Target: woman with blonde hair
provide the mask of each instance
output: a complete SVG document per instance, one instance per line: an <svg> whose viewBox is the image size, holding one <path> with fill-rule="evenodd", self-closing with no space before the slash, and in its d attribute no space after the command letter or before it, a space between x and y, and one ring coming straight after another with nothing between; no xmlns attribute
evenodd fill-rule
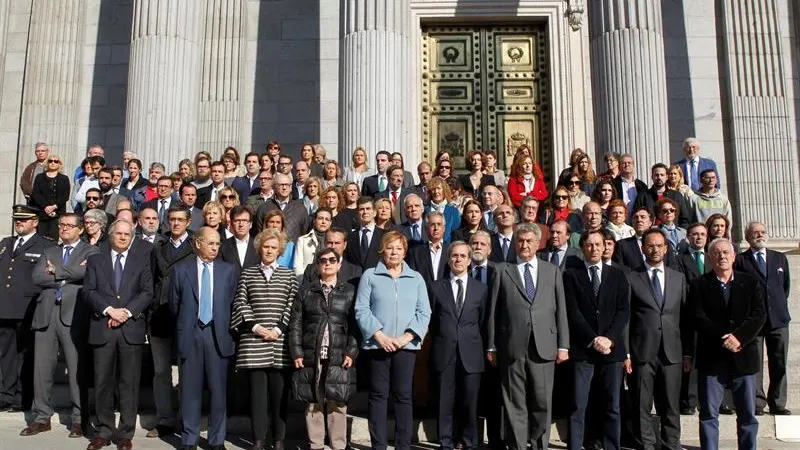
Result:
<svg viewBox="0 0 800 450"><path fill-rule="evenodd" d="M183 183L188 183L193 181L196 174L194 162L190 159L184 159L179 162L178 167L178 171L183 179Z"/></svg>
<svg viewBox="0 0 800 450"><path fill-rule="evenodd" d="M378 198L373 201L373 203L375 210L375 222L377 227L385 231L390 231L396 229L395 222L392 213L392 202L387 198Z"/></svg>
<svg viewBox="0 0 800 450"><path fill-rule="evenodd" d="M580 189L587 195L591 195L597 181L597 178L591 164L591 159L587 154L579 156L577 166L573 168L573 177L576 176L580 179Z"/></svg>
<svg viewBox="0 0 800 450"><path fill-rule="evenodd" d="M71 190L69 177L63 174L63 160L59 155L51 151L47 157L44 173L37 174L33 181L29 202L30 205L39 209L39 224L38 233L57 242L59 237L58 218L67 212L66 205L69 200Z"/></svg>
<svg viewBox="0 0 800 450"><path fill-rule="evenodd" d="M353 152L351 157L352 165L346 168L345 171L344 178L346 182L354 182L358 187L360 193L364 179L369 175L369 168L367 162L368 161L366 150L362 147L357 147Z"/></svg>
<svg viewBox="0 0 800 450"><path fill-rule="evenodd" d="M268 211L264 218L263 229L274 229L285 235L286 220L283 212L279 209L276 209ZM294 263L295 242L289 241L282 245L283 250L282 251L277 258L277 263L282 267L293 269Z"/></svg>
<svg viewBox="0 0 800 450"><path fill-rule="evenodd" d="M306 181L304 185L304 196L302 200L307 212L310 217L312 215L318 210L319 204L322 181L319 177L311 176Z"/></svg>
<svg viewBox="0 0 800 450"><path fill-rule="evenodd" d="M671 165L667 173L667 177L666 188L668 189L677 191L681 193L687 201L696 195L691 188L685 182L684 176L680 165Z"/></svg>
<svg viewBox="0 0 800 450"><path fill-rule="evenodd" d="M220 235L221 240L223 241L229 237L228 233L230 233L227 229L226 225L227 223L225 207L218 201L208 201L202 208L205 226L209 227L217 231Z"/></svg>
<svg viewBox="0 0 800 450"><path fill-rule="evenodd" d="M458 228L461 220L461 214L455 206L451 204L452 194L448 185L445 181L439 178L432 178L427 184L430 200L429 204L425 206L425 215L434 212L438 212L442 214L445 220L445 225L444 242L451 242L452 232Z"/></svg>

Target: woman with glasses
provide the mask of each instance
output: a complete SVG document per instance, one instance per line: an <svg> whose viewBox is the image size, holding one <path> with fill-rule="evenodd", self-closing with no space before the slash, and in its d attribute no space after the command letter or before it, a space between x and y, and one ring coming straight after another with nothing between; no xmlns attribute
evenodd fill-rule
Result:
<svg viewBox="0 0 800 450"><path fill-rule="evenodd" d="M670 198L664 197L657 202L656 207L657 218L660 223L657 227L663 231L666 236L672 253L675 254L681 250L688 244L687 239L687 231L677 225L677 218L679 213L678 204Z"/></svg>
<svg viewBox="0 0 800 450"><path fill-rule="evenodd" d="M95 246L99 246L108 240L108 237L105 231L108 224L108 217L105 211L94 208L87 210L84 214L84 232L81 238L82 241Z"/></svg>
<svg viewBox="0 0 800 450"><path fill-rule="evenodd" d="M70 190L70 178L62 173L63 166L61 157L51 151L47 158L44 172L37 175L34 179L29 201L29 205L40 209L38 233L55 241L59 239L58 226L58 218L66 212L66 204L69 200Z"/></svg>
<svg viewBox="0 0 800 450"><path fill-rule="evenodd" d="M497 154L493 151L486 151L484 154L484 173L493 177L496 186L506 187L507 182L505 172L497 168Z"/></svg>
<svg viewBox="0 0 800 450"><path fill-rule="evenodd" d="M583 206L590 201L589 196L582 190L583 182L577 175L573 175L569 180L565 187L568 189L570 199L569 204L569 208L574 211L582 211Z"/></svg>
<svg viewBox="0 0 800 450"><path fill-rule="evenodd" d="M241 204L238 193L236 190L229 186L225 186L225 187L219 190L217 194L217 199L222 205L225 211L226 223L230 222L229 212L236 206L238 206Z"/></svg>
<svg viewBox="0 0 800 450"><path fill-rule="evenodd" d="M608 152L604 154L604 159L607 170L601 174L597 176L598 181L605 180L612 180L618 176L620 172L619 168L620 166L620 157L619 153L613 152Z"/></svg>
<svg viewBox="0 0 800 450"><path fill-rule="evenodd" d="M286 235L275 228L267 228L260 232L253 241L260 256L260 264L243 269L239 281L236 295L232 306L231 329L237 329L241 334L236 356L236 370L247 372L250 382L251 425L254 437L253 450L283 450L286 431L288 396L290 390L292 362L287 339L292 308L298 292L297 278L293 271L279 265L277 259L287 242ZM267 445L266 439L269 434L273 441Z"/></svg>
<svg viewBox="0 0 800 450"><path fill-rule="evenodd" d="M228 146L224 151L220 159L225 165L225 178L226 184L230 184L229 179L231 180L237 176L245 176L246 171L241 162L241 157L238 150L232 146Z"/></svg>
<svg viewBox="0 0 800 450"><path fill-rule="evenodd" d="M437 166L436 170L434 172L434 176L442 179L446 181L450 179L457 179L453 174L453 170L452 161L448 159L443 159Z"/></svg>
<svg viewBox="0 0 800 450"><path fill-rule="evenodd" d="M312 230L297 238L294 265L295 273L300 277L303 275L308 265L312 264L317 251L325 247L326 239L326 234L332 223L332 214L330 209L322 207L315 212Z"/></svg>
<svg viewBox="0 0 800 450"><path fill-rule="evenodd" d="M325 446L325 416L327 412L327 429L331 450L345 450L347 446L347 420L346 409L348 400L353 393L355 374L352 368L358 352L357 332L353 323L353 308L356 293L354 285L337 276L341 266L341 255L331 248L323 248L317 253L316 261L318 277L305 286L293 303L289 332L289 347L294 366L299 371L294 374L295 399L307 404L305 416L310 450L322 450Z"/></svg>
<svg viewBox="0 0 800 450"><path fill-rule="evenodd" d="M559 176L558 181L558 185L566 185L571 177L575 167L577 167L579 158L585 154L584 150L580 148L575 148L570 154L569 165L567 168L563 169Z"/></svg>
<svg viewBox="0 0 800 450"><path fill-rule="evenodd" d="M351 182L356 184L358 188L358 193L361 190L364 178L369 175L369 168L367 162L367 157L366 150L361 147L357 147L353 152L351 159L352 165L346 168L345 171L344 178L346 182Z"/></svg>
<svg viewBox="0 0 800 450"><path fill-rule="evenodd" d="M264 229L274 229L279 231L280 233L285 234L285 217L282 211L278 209L268 211L264 219ZM283 249L277 259L277 264L286 268L293 269L294 265L295 242L289 241L282 245Z"/></svg>
<svg viewBox="0 0 800 450"><path fill-rule="evenodd" d="M479 150L474 150L469 152L466 158L466 165L470 173L459 175L459 180L464 188L464 192L475 197L480 197L484 187L488 185L495 185L495 180L493 176L484 173L484 154Z"/></svg>
<svg viewBox="0 0 800 450"><path fill-rule="evenodd" d="M550 203L551 207L543 209L540 221L540 223L549 226L555 222L561 220L566 221L572 211L570 204L570 192L563 186L558 186L551 196Z"/></svg>

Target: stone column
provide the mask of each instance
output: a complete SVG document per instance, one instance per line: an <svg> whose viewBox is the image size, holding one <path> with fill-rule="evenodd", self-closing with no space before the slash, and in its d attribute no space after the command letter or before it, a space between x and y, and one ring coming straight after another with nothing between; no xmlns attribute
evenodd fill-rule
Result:
<svg viewBox="0 0 800 450"><path fill-rule="evenodd" d="M206 13L203 42L202 76L200 100L200 121L198 150L205 150L216 156L222 153L225 147L231 145L246 153L246 150L240 148L240 116L240 73L242 49L243 23L243 0L207 0Z"/></svg>
<svg viewBox="0 0 800 450"><path fill-rule="evenodd" d="M0 2L0 105L2 105L3 98L2 89L4 77L5 66L6 48L7 38L6 38L8 26L8 14L10 1L6 0Z"/></svg>
<svg viewBox="0 0 800 450"><path fill-rule="evenodd" d="M664 48L662 29L661 4L652 0L594 0L588 2L589 9L591 60L592 64L595 122L596 155L595 162L599 163L600 157L604 152L611 151L632 154L636 161L638 177L649 181L649 167L656 162L670 163Z"/></svg>
<svg viewBox="0 0 800 450"><path fill-rule="evenodd" d="M169 171L178 169L174 166L179 160L195 152L198 136L202 59L201 52L206 2L198 0L135 0L130 53L129 80L126 111L125 150L136 152L145 166L153 162L163 162Z"/></svg>
<svg viewBox="0 0 800 450"><path fill-rule="evenodd" d="M377 1L373 0L341 0L341 79L339 159L346 166L355 147L363 146L370 156L381 150L401 152L404 156L406 168L413 172L419 156L417 148L409 148L409 133L417 130L409 130L410 107L411 82L418 80L411 71L411 59L415 55L409 35L410 7L408 0ZM374 158L370 157L369 165L374 168Z"/></svg>
<svg viewBox="0 0 800 450"><path fill-rule="evenodd" d="M732 176L729 184L733 189L732 201L735 215L734 227L741 232L748 221L757 220L765 222L774 241L793 241L794 248L800 233L800 212L798 206L800 199L800 178L798 174L798 155L797 138L794 132L794 107L787 91L786 81L791 79L784 68L791 67L790 58L791 49L783 48L789 34L773 0L731 0L720 3L724 30L725 60L728 69L726 102L729 113Z"/></svg>
<svg viewBox="0 0 800 450"><path fill-rule="evenodd" d="M32 151L35 143L41 141L47 142L52 150L60 155L67 164L72 161L79 160L79 155L85 150L84 143L77 143L78 130L77 121L81 99L81 71L83 67L84 31L86 27L86 0L67 2L57 0L34 1L29 31L28 50L23 89L20 146L20 166L24 167L33 157ZM71 176L74 166L66 164L64 172Z"/></svg>

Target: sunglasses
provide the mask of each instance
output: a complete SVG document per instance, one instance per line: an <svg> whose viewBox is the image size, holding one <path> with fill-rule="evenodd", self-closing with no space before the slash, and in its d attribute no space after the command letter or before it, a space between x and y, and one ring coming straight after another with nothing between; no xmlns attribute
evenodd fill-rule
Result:
<svg viewBox="0 0 800 450"><path fill-rule="evenodd" d="M231 199L229 200L235 199L235 195L229 194L225 194L227 195L219 195L220 199L226 199L224 200Z"/></svg>
<svg viewBox="0 0 800 450"><path fill-rule="evenodd" d="M580 183L580 181L570 181L566 184L571 185L579 185Z"/></svg>
<svg viewBox="0 0 800 450"><path fill-rule="evenodd" d="M675 213L676 210L674 209L669 208L668 208L661 209L661 212L664 213Z"/></svg>
<svg viewBox="0 0 800 450"><path fill-rule="evenodd" d="M48 162L51 163L60 163L60 160L56 159L49 159Z"/></svg>
<svg viewBox="0 0 800 450"><path fill-rule="evenodd" d="M554 199L559 200L566 200L570 197L562 195L558 195L554 197L556 198Z"/></svg>
<svg viewBox="0 0 800 450"><path fill-rule="evenodd" d="M92 196L93 197L87 196L86 199L88 201L99 201L100 199L100 197L96 197Z"/></svg>
<svg viewBox="0 0 800 450"><path fill-rule="evenodd" d="M447 170L451 169L451 166L440 166L439 168L440 170L445 169L449 169Z"/></svg>
<svg viewBox="0 0 800 450"><path fill-rule="evenodd" d="M334 264L338 262L338 258L332 256L327 258L323 257L317 259L318 264Z"/></svg>

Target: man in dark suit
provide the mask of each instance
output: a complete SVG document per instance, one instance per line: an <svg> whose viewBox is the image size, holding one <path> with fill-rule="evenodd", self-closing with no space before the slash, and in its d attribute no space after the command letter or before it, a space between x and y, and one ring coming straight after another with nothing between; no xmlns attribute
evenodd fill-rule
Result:
<svg viewBox="0 0 800 450"><path fill-rule="evenodd" d="M326 233L325 244L327 248L333 248L340 255L344 255L347 247L347 231L340 228L330 227ZM361 266L354 264L341 256L341 268L337 274L337 278L347 281L357 287L360 278L362 274ZM302 286L307 283L319 278L317 264L309 264L304 273L300 285Z"/></svg>
<svg viewBox="0 0 800 450"><path fill-rule="evenodd" d="M443 241L445 228L446 226L444 217L441 213L433 212L429 214L426 225L428 242L411 246L408 251L407 261L410 267L420 273L428 283L429 298L432 293L431 288L434 281L443 279L448 277L448 265L447 254L449 245Z"/></svg>
<svg viewBox="0 0 800 450"><path fill-rule="evenodd" d="M692 223L692 213L683 195L678 191L669 189L666 187L668 167L662 163L656 163L651 169L652 186L648 189L637 196L635 203L635 208L646 207L651 214L655 216L655 211L658 201L662 196L671 199L676 203L678 208L677 225L685 229Z"/></svg>
<svg viewBox="0 0 800 450"><path fill-rule="evenodd" d="M375 211L371 197L362 196L357 201L357 211L359 227L350 234L347 240L347 245L345 255L345 259L353 264L361 267L362 271L377 266L380 257L378 251L384 233L383 230L376 226L375 219Z"/></svg>
<svg viewBox="0 0 800 450"><path fill-rule="evenodd" d="M613 261L626 266L632 271L638 271L644 269L645 255L642 248L642 235L653 226L653 217L649 210L643 206L635 210L632 217L632 226L635 232L635 236L618 241L613 258ZM667 252L663 262L669 267L673 267L671 252Z"/></svg>
<svg viewBox="0 0 800 450"><path fill-rule="evenodd" d="M236 176L231 183L231 187L238 193L241 205L245 203L250 195L257 194L260 188L258 177L260 170L260 156L254 152L249 152L245 157L244 162L246 173L244 176Z"/></svg>
<svg viewBox="0 0 800 450"><path fill-rule="evenodd" d="M635 176L635 162L633 156L629 154L624 154L620 156L620 174L611 181L616 191L616 198L623 200L627 207L630 215L632 211L636 197L642 192L647 191L647 184Z"/></svg>
<svg viewBox="0 0 800 450"><path fill-rule="evenodd" d="M96 438L88 445L87 450L98 450L110 444L112 438L116 433L118 450L130 450L136 425L142 354L146 336L146 327L145 311L153 301L153 283L151 267L148 253L129 250L133 234L133 225L124 221L118 221L111 225L109 236L112 250L91 256L87 261L84 283L84 297L93 314L89 327L89 344L93 346L95 401L98 420ZM114 403L115 391L119 396L120 420L119 428L115 424Z"/></svg>
<svg viewBox="0 0 800 450"><path fill-rule="evenodd" d="M82 437L82 407L86 405L78 375L82 369L79 364L84 349L83 334L85 330L84 315L79 313L78 299L82 287L87 257L99 252L97 247L81 242L80 237L84 229L82 217L68 212L59 218L59 235L63 246L52 246L45 249L33 272L33 281L43 292L38 296L31 326L35 335L35 354L40 355L34 361L34 397L32 409L33 423L21 432L21 436L31 436L51 429L50 421L54 411L51 399L54 372L56 368L59 342L66 362L72 407L69 437L75 438Z"/></svg>
<svg viewBox="0 0 800 450"><path fill-rule="evenodd" d="M202 209L197 207L196 203L197 201L197 189L192 183L185 183L179 188L180 198L180 203L189 209L191 221L189 228L193 232L204 226L204 218Z"/></svg>
<svg viewBox="0 0 800 450"><path fill-rule="evenodd" d="M700 434L700 441L702 449L716 449L719 445L719 428L718 411L726 385L732 389L736 408L738 449L756 449L759 424L755 415L755 375L762 366L758 348L757 337L767 318L764 290L757 279L743 272L734 271L736 255L732 241L720 237L710 244L708 251L713 272L708 273L692 281L689 294L694 314L694 327L697 333L697 343L694 361L698 372L698 386Z"/></svg>
<svg viewBox="0 0 800 450"><path fill-rule="evenodd" d="M171 206L180 202L177 195L173 191L173 187L171 179L167 176L163 176L158 179L157 186L157 198L143 203L142 208L151 208L157 211L159 219L159 233L166 233L169 229L169 225L167 219L167 214Z"/></svg>
<svg viewBox="0 0 800 450"><path fill-rule="evenodd" d="M705 248L707 241L707 230L704 224L700 223L696 223L687 228L687 239L688 245L681 250L677 256L677 268L681 268L680 269L688 283L712 270L710 264L706 264ZM697 405L697 378L696 369L682 374L680 403L682 415L694 415Z"/></svg>
<svg viewBox="0 0 800 450"><path fill-rule="evenodd" d="M680 450L680 422L679 403L682 372L689 364L683 364L685 355L691 355L693 339L685 305L687 287L683 274L666 266L664 258L669 249L665 234L660 229L649 229L642 235L643 249L646 258L644 268L630 273L629 278L631 289L629 339L630 362L626 362L626 370L629 374L633 397L638 407L634 410L633 433L637 448L651 449L656 447L656 435L651 417L651 409L655 399L656 410L661 419L661 449Z"/></svg>
<svg viewBox="0 0 800 450"><path fill-rule="evenodd" d="M432 179L432 170L431 166L427 161L423 161L418 164L417 168L417 172L419 180L419 183L413 186L413 190L421 197L426 205L429 203L429 193L427 187L428 182Z"/></svg>
<svg viewBox="0 0 800 450"><path fill-rule="evenodd" d="M392 218L394 223L399 225L408 221L405 205L405 200L409 194L416 193L413 188L403 188L405 170L398 166L394 166L389 169L387 174L389 179L389 188L382 192L376 193L376 198L385 198L389 199L392 205Z"/></svg>
<svg viewBox="0 0 800 450"><path fill-rule="evenodd" d="M196 234L194 242L197 258L189 258L175 267L169 295L169 305L172 312L177 318L176 339L181 382L180 399L183 418L182 441L185 449L196 449L200 436L201 405L204 383L209 387L211 401L208 431L208 441L212 450L223 450L226 433L226 391L228 360L234 353L235 345L229 330L231 307L235 293L238 279L236 266L217 259L220 242L219 233L205 226Z"/></svg>
<svg viewBox="0 0 800 450"><path fill-rule="evenodd" d="M427 228L423 217L424 209L424 205L421 198L416 194L411 193L405 197L403 206L406 212L406 220L399 226L400 230L407 238L410 246L428 242L429 238L427 234Z"/></svg>
<svg viewBox="0 0 800 450"><path fill-rule="evenodd" d="M310 168L307 162L302 160L300 160L295 163L294 170L294 175L292 185L291 198L294 200L302 200L305 196L305 184L311 175L310 174Z"/></svg>
<svg viewBox="0 0 800 450"><path fill-rule="evenodd" d="M500 263L504 262L515 263L517 258L516 250L513 241L515 220L513 210L510 206L502 204L496 207L494 211L495 232L492 236L492 249L490 259L493 262Z"/></svg>
<svg viewBox="0 0 800 450"><path fill-rule="evenodd" d="M557 267L544 261L537 261L535 254L540 236L538 227L528 224L521 224L516 231L515 242L518 258L517 264L502 263L497 265L497 270L491 284L491 304L488 331L489 340L487 358L500 368L503 399L506 410L507 423L505 440L511 450L525 450L529 441L533 450L548 449L551 418L553 381L555 364L568 360L569 342L568 321L561 273Z"/></svg>
<svg viewBox="0 0 800 450"><path fill-rule="evenodd" d="M385 191L388 187L387 171L390 166L391 153L382 150L376 153L376 169L377 173L365 178L362 183L361 195L373 198L379 193Z"/></svg>
<svg viewBox="0 0 800 450"><path fill-rule="evenodd" d="M441 449L453 450L453 418L458 415L461 427L460 434L465 449L478 448L477 416L478 398L481 374L484 369L485 342L484 335L485 320L488 315L488 287L468 275L472 252L468 243L458 242L449 247L447 256L450 276L432 283L430 290L432 311L429 331L432 336L430 362L439 392L438 433ZM455 398L459 398L458 408L454 410Z"/></svg>
<svg viewBox="0 0 800 450"><path fill-rule="evenodd" d="M260 263L260 257L258 253L254 248L253 239L250 235L254 212L247 206L240 205L232 208L230 214L233 236L225 240L221 245L218 257L223 261L234 265L237 269L237 274L243 269Z"/></svg>
<svg viewBox="0 0 800 450"><path fill-rule="evenodd" d="M169 307L169 288L175 266L186 259L191 259L194 254L193 238L188 231L191 221L188 209L180 205L174 205L166 215L170 233L164 240L154 245L151 254L151 265L153 272L155 298L151 306L148 319L149 339L153 361L153 393L158 421L157 426L149 430L146 437L153 438L173 434L175 428L176 412L172 402L172 368L174 335L176 320Z"/></svg>
<svg viewBox="0 0 800 450"><path fill-rule="evenodd" d="M264 220L268 212L275 209L281 210L285 217L285 231L290 241L296 241L298 237L306 233L309 228L309 216L305 207L302 201L291 199L292 182L288 175L278 173L273 176L273 188L274 196L263 203L258 209L255 214L256 218L254 226L254 235L260 232L264 227Z"/></svg>
<svg viewBox="0 0 800 450"><path fill-rule="evenodd" d="M151 208L143 208L138 215L136 234L135 239L145 241L155 246L166 238L158 233L159 223L158 215L156 210Z"/></svg>
<svg viewBox="0 0 800 450"><path fill-rule="evenodd" d="M24 205L14 205L12 214L16 236L8 237L0 241L0 273L6 281L0 287L1 298L0 305L0 390L0 410L24 411L32 400L32 385L28 382L32 377L28 373L33 366L33 359L28 351L32 343L32 334L30 330L30 321L34 306L33 301L42 289L32 282L32 274L45 249L53 245L52 241L44 238L37 233L39 209ZM28 376L20 377L21 372Z"/></svg>
<svg viewBox="0 0 800 450"><path fill-rule="evenodd" d="M626 358L626 347L624 341L624 333L627 326L630 296L630 287L624 272L620 269L602 264L602 257L605 246L604 235L600 230L584 232L579 241L584 258L584 265L567 268L564 274L564 291L567 305L572 346L570 356L573 361L573 390L575 407L570 416L569 449L580 450L584 442L584 427L590 391L593 381L601 383L604 407L603 441L605 449L619 449L621 431L620 408L620 389L622 382L622 363Z"/></svg>
<svg viewBox="0 0 800 450"><path fill-rule="evenodd" d="M569 242L571 231L569 225L564 220L558 220L551 225L550 243L545 249L539 251L537 254L542 261L546 261L557 266L563 270L566 266L568 260L577 259L579 260L583 258L583 254L578 248L570 247Z"/></svg>
<svg viewBox="0 0 800 450"><path fill-rule="evenodd" d="M791 318L789 313L788 302L790 291L790 275L788 261L784 254L767 248L768 236L766 225L760 222L752 222L747 225L745 237L751 247L736 258L735 269L749 274L760 281L767 307L767 318L764 326L756 340L756 345L759 350L759 361L763 361L764 343L766 345L769 375L769 386L766 396L763 389L763 366L756 375L756 414L763 413L765 406L769 406L770 413L774 415L790 415L791 411L786 408L787 396L787 386L786 371L789 341L789 323Z"/></svg>

